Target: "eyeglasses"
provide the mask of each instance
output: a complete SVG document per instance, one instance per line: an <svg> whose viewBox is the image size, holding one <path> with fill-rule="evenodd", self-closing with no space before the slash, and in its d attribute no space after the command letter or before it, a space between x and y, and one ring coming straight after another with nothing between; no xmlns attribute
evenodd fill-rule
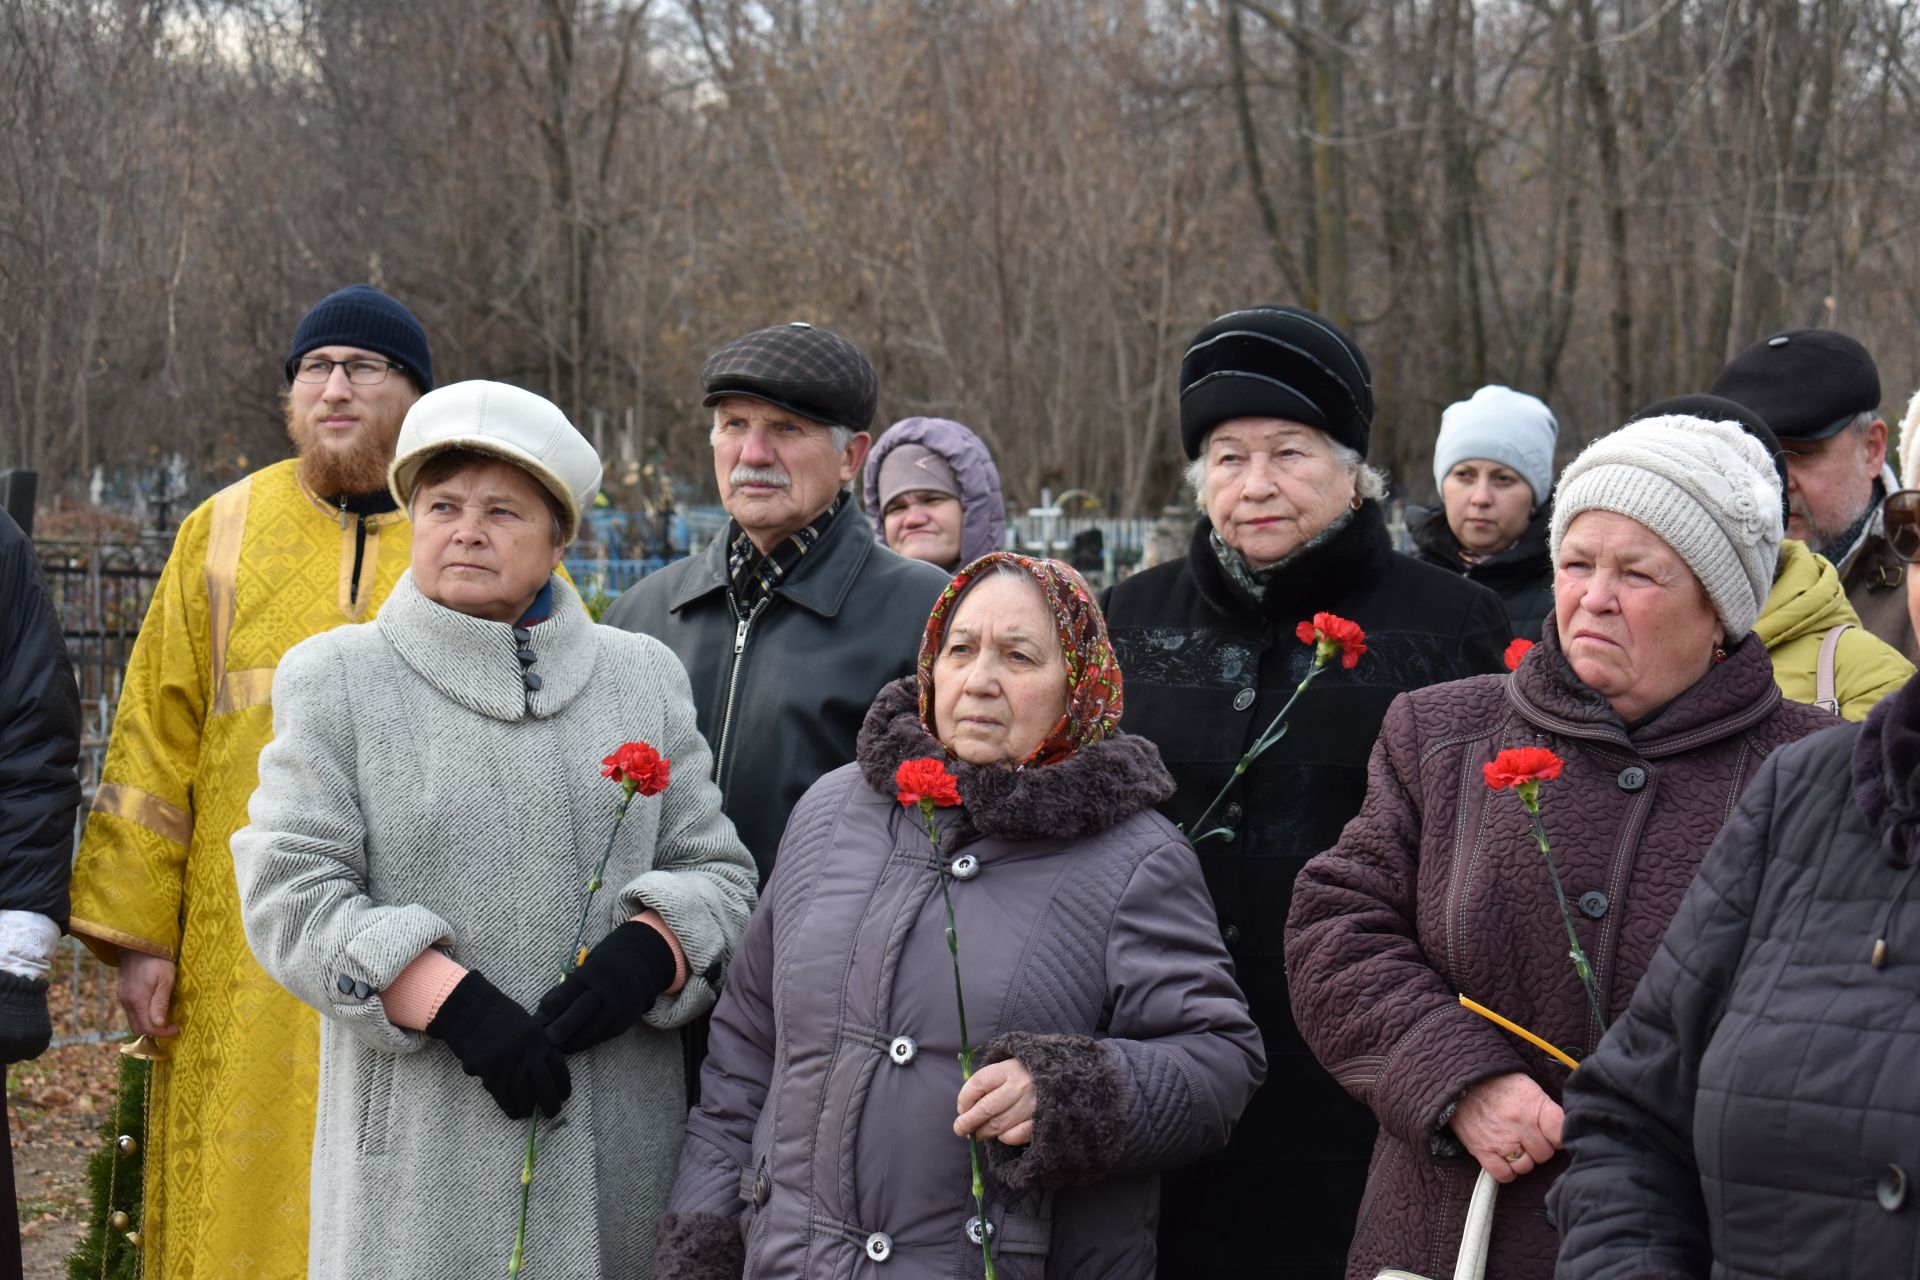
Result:
<svg viewBox="0 0 1920 1280"><path fill-rule="evenodd" d="M386 361L363 358L336 360L317 357L299 359L295 366L294 380L307 383L324 383L330 380L334 368L338 367L344 370L350 383L357 385L374 385L384 381L389 371L403 366Z"/></svg>
<svg viewBox="0 0 1920 1280"><path fill-rule="evenodd" d="M1883 535L1890 549L1902 560L1909 563L1920 563L1920 490L1902 489L1891 494L1886 498L1882 508Z"/></svg>

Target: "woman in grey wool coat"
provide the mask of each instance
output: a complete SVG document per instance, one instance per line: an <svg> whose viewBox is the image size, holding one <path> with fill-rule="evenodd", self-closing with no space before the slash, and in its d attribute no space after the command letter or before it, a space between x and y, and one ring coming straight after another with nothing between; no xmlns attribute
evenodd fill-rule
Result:
<svg viewBox="0 0 1920 1280"><path fill-rule="evenodd" d="M313 1160L310 1274L315 1277L437 1277L503 1274L513 1242L528 1116L566 1111L566 1125L542 1125L525 1245L534 1275L640 1278L650 1274L653 1230L670 1185L686 1108L678 1028L708 1008L755 900L755 868L721 811L683 668L655 640L591 624L571 586L553 571L600 479L599 457L551 402L503 383L468 382L431 391L408 411L389 481L413 522L412 560L375 622L320 634L288 652L273 680L275 741L262 753L250 824L232 840L247 936L266 972L324 1015L320 1099ZM670 762L670 786L632 798L587 925L585 962L559 980L590 877L607 841L623 788L602 774L602 760L627 741L645 741Z"/></svg>
<svg viewBox="0 0 1920 1280"><path fill-rule="evenodd" d="M1153 807L1173 786L1151 742L1117 731L1123 688L1099 612L1079 577L1067 565L996 552L965 567L933 608L916 675L883 688L859 734L857 761L817 781L790 818L772 878L714 1015L711 1045L658 1250L655 1280L826 1279L949 1280L982 1274L981 1226L970 1190L969 1133L983 1148L986 1230L1000 1279L1144 1280L1154 1275L1159 1173L1220 1147L1265 1073L1260 1038L1232 975L1191 846ZM919 812L896 801L898 768L931 757L955 774L960 805L935 810L941 841L933 848ZM970 1034L980 1069L965 1084L941 871L950 884Z"/></svg>

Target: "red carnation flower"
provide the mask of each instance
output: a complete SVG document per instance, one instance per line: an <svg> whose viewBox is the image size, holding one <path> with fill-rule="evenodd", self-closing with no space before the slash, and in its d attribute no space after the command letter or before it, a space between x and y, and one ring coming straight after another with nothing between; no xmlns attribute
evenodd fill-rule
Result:
<svg viewBox="0 0 1920 1280"><path fill-rule="evenodd" d="M621 745L613 754L603 759L603 775L620 782L630 790L645 796L657 795L669 786L670 762L645 742L630 742Z"/></svg>
<svg viewBox="0 0 1920 1280"><path fill-rule="evenodd" d="M1310 622L1301 622L1296 629L1296 635L1302 643L1315 645L1319 659L1326 661L1338 654L1343 668L1351 670L1356 666L1361 656L1367 652L1364 631L1358 624L1330 613L1318 612Z"/></svg>
<svg viewBox="0 0 1920 1280"><path fill-rule="evenodd" d="M1502 749L1493 761L1483 765L1483 775L1488 786L1495 791L1559 778L1565 762L1550 749L1534 747Z"/></svg>
<svg viewBox="0 0 1920 1280"><path fill-rule="evenodd" d="M930 757L906 761L896 771L897 798L905 808L926 803L941 807L957 806L962 803L957 787L957 781L940 759Z"/></svg>
<svg viewBox="0 0 1920 1280"><path fill-rule="evenodd" d="M1504 663L1507 670L1512 671L1516 670L1521 661L1529 650L1533 647L1536 642L1521 638L1516 638L1509 644L1504 652Z"/></svg>

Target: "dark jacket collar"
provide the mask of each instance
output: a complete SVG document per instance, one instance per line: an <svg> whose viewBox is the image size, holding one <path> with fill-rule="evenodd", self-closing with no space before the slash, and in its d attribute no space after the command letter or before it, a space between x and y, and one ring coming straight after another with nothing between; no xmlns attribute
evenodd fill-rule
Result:
<svg viewBox="0 0 1920 1280"><path fill-rule="evenodd" d="M1188 553L1188 565L1200 595L1214 611L1249 624L1262 620L1281 622L1289 629L1318 610L1325 610L1355 582L1367 580L1385 569L1393 552L1381 507L1369 500L1328 540L1301 552L1274 574L1261 601L1256 601L1233 581L1218 563L1210 543L1211 523L1203 514L1196 525Z"/></svg>
<svg viewBox="0 0 1920 1280"><path fill-rule="evenodd" d="M818 543L801 559L772 593L823 617L836 617L865 564L877 547L871 528L849 501L827 527ZM722 534L694 561L670 601L669 612L678 613L690 603L728 586L728 539Z"/></svg>
<svg viewBox="0 0 1920 1280"><path fill-rule="evenodd" d="M1710 666L1706 674L1648 721L1628 730L1604 697L1579 680L1558 648L1557 631L1550 618L1539 643L1528 653L1508 682L1509 700L1523 718L1549 732L1617 746L1649 759L1681 753L1741 732L1769 717L1782 700L1764 646L1751 634L1731 650L1724 662Z"/></svg>
<svg viewBox="0 0 1920 1280"><path fill-rule="evenodd" d="M1413 540L1427 561L1458 573L1471 570L1478 580L1524 579L1539 576L1552 576L1549 549L1551 507L1543 505L1513 545L1470 566L1460 557L1461 547L1446 520L1444 507L1435 507L1423 518L1415 522L1410 532Z"/></svg>
<svg viewBox="0 0 1920 1280"><path fill-rule="evenodd" d="M1911 867L1920 853L1920 674L1874 707L1852 748L1850 766L1855 800L1892 864L1899 867Z"/></svg>
<svg viewBox="0 0 1920 1280"><path fill-rule="evenodd" d="M1099 833L1172 796L1175 784L1150 740L1123 732L1081 748L1067 760L1040 767L978 766L947 758L944 748L920 725L915 681L908 676L883 687L858 733L857 759L863 776L871 788L889 798L895 796L895 772L907 760L935 757L944 761L957 779L966 814L983 835L1013 840L1072 839Z"/></svg>

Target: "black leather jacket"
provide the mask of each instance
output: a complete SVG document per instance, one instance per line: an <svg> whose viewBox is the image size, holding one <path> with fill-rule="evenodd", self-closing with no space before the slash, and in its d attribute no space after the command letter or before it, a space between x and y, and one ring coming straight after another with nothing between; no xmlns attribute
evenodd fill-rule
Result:
<svg viewBox="0 0 1920 1280"><path fill-rule="evenodd" d="M82 793L76 775L80 719L77 689L60 628L30 542L9 516L0 511L0 909L38 912L66 927L69 907L68 886L77 807Z"/></svg>
<svg viewBox="0 0 1920 1280"><path fill-rule="evenodd" d="M900 556L878 544L863 513L850 502L764 603L745 621L736 616L728 589L726 536L718 537L702 554L670 565L633 586L606 612L603 623L654 636L670 646L689 672L700 730L712 748L724 809L755 859L763 885L770 873L787 817L806 789L824 774L853 760L858 728L882 685L913 672L925 622L949 576L935 567Z"/></svg>

